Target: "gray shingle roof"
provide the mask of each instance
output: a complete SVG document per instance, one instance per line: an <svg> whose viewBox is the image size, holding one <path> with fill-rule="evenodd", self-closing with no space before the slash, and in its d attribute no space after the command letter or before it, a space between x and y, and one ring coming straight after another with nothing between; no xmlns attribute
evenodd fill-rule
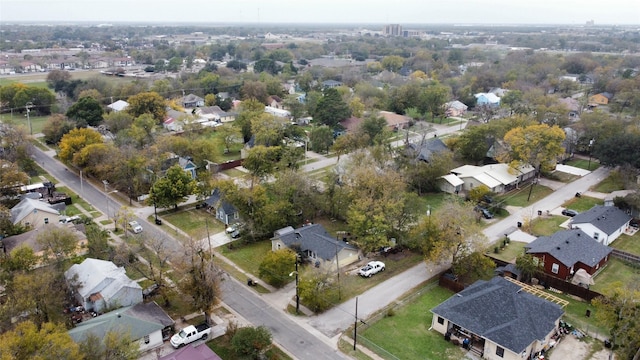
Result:
<svg viewBox="0 0 640 360"><path fill-rule="evenodd" d="M288 248L295 244L299 244L301 250L306 251L308 250L313 252L323 259L328 260L334 259L336 255L336 245L338 253L344 248L356 250L354 246L345 243L332 237L320 224L313 224L298 228L292 231L279 231L280 238ZM288 230L290 227L284 229Z"/></svg>
<svg viewBox="0 0 640 360"><path fill-rule="evenodd" d="M411 143L407 145L408 149L413 152L417 154L416 159L421 160L428 162L434 154L449 151L448 147L444 143L441 139L437 138L432 138L424 141L422 144L418 143Z"/></svg>
<svg viewBox="0 0 640 360"><path fill-rule="evenodd" d="M623 211L613 206L607 206L597 205L587 211L577 215L572 219L571 224L580 224L589 223L602 231L608 235L612 234L621 228L632 219L631 217Z"/></svg>
<svg viewBox="0 0 640 360"><path fill-rule="evenodd" d="M554 329L555 323L564 313L560 306L521 290L519 286L500 277L495 277L489 281L478 281L434 308L432 312L468 330L518 354L535 340L542 340Z"/></svg>
<svg viewBox="0 0 640 360"><path fill-rule="evenodd" d="M538 238L526 246L528 253L546 253L552 256L568 267L573 267L578 261L591 267L595 266L598 262L611 253L611 248L598 242L579 229L571 229L557 232L549 237L543 236Z"/></svg>
<svg viewBox="0 0 640 360"><path fill-rule="evenodd" d="M110 331L116 331L120 333L129 332L132 339L136 340L166 327L174 324L174 321L154 302L148 303L141 303L109 312L81 323L68 332L75 342L82 342L90 333L101 339Z"/></svg>
<svg viewBox="0 0 640 360"><path fill-rule="evenodd" d="M212 193L212 195L203 202L210 207L215 207L219 203L226 215L230 215L236 213L237 209L231 204L226 201L222 200L222 194L220 189L216 188Z"/></svg>

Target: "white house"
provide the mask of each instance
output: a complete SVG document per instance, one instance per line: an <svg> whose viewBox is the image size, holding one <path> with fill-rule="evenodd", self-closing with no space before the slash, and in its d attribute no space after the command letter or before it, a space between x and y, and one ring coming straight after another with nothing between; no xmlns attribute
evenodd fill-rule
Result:
<svg viewBox="0 0 640 360"><path fill-rule="evenodd" d="M65 272L65 278L67 282L74 291L75 299L87 310L92 310L98 312L109 309L133 305L143 301L142 289L138 283L132 280L126 275L124 267L117 267L113 262L90 258L86 258L81 264L75 264Z"/></svg>
<svg viewBox="0 0 640 360"><path fill-rule="evenodd" d="M115 112L119 112L125 110L129 105L129 103L123 100L118 100L106 106L110 109Z"/></svg>
<svg viewBox="0 0 640 360"><path fill-rule="evenodd" d="M26 226L30 226L36 228L43 226L49 223L58 222L60 212L47 203L42 201L25 197L10 210L11 214L11 220L14 225L20 223Z"/></svg>
<svg viewBox="0 0 640 360"><path fill-rule="evenodd" d="M492 93L480 93L473 95L477 98L476 104L479 106L491 106L496 107L500 105L500 98L496 95Z"/></svg>
<svg viewBox="0 0 640 360"><path fill-rule="evenodd" d="M604 245L608 245L616 239L629 228L632 217L616 207L610 206L604 206L598 205L585 212L579 214L572 218L570 224L572 228L578 228L597 241Z"/></svg>
<svg viewBox="0 0 640 360"><path fill-rule="evenodd" d="M487 186L493 193L500 193L514 189L522 182L527 180L535 176L535 169L529 165L524 165L517 169L512 168L507 164L492 164L483 166L465 165L451 170L450 173L463 181L462 191L468 191L478 186L483 185ZM451 183L453 177L449 177L443 180Z"/></svg>
<svg viewBox="0 0 640 360"><path fill-rule="evenodd" d="M265 112L275 116L285 118L290 118L292 114L288 111L283 109L278 109L274 107L269 106L265 106Z"/></svg>

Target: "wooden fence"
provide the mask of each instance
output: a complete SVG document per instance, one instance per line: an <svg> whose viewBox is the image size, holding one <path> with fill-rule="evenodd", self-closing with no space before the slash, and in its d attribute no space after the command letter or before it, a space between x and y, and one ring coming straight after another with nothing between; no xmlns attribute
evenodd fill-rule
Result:
<svg viewBox="0 0 640 360"><path fill-rule="evenodd" d="M628 262L638 265L640 265L640 256L626 252L617 249L613 249L611 254L612 256L622 260Z"/></svg>

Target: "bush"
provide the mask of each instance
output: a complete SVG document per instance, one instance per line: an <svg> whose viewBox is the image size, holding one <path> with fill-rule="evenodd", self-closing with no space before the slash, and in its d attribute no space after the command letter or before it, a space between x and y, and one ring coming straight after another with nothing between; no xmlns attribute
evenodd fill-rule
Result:
<svg viewBox="0 0 640 360"><path fill-rule="evenodd" d="M495 247L494 248L494 253L497 254L500 252L500 248L497 246Z"/></svg>
<svg viewBox="0 0 640 360"><path fill-rule="evenodd" d="M258 359L261 354L269 348L272 342L272 338L271 334L267 328L263 326L257 327L245 327L236 330L236 333L231 340L232 347L236 353L242 356L247 356L253 359Z"/></svg>

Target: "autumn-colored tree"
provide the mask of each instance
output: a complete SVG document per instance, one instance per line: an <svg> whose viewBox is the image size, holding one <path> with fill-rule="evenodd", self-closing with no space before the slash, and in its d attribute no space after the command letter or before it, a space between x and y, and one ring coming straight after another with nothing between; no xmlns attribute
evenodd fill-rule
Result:
<svg viewBox="0 0 640 360"><path fill-rule="evenodd" d="M79 344L79 350L85 359L97 359L108 360L112 359L125 360L134 360L139 358L140 354L140 348L136 339L132 339L130 333L119 329L106 332L103 337L99 337L93 333L89 332L85 338Z"/></svg>
<svg viewBox="0 0 640 360"><path fill-rule="evenodd" d="M166 115L166 107L165 100L157 92L143 92L129 97L127 101L129 105L125 111L132 115L135 119L144 114L151 114L157 123L157 124L161 124Z"/></svg>
<svg viewBox="0 0 640 360"><path fill-rule="evenodd" d="M290 282L291 278L288 275L294 267L297 255L291 249L281 249L274 251L268 252L259 267L259 275L261 279L274 286L279 288Z"/></svg>
<svg viewBox="0 0 640 360"><path fill-rule="evenodd" d="M4 360L43 360L47 359L68 360L83 360L84 358L79 349L79 345L74 342L63 325L48 322L43 324L39 328L33 323L29 321L25 321L18 324L15 329L0 335L0 358Z"/></svg>
<svg viewBox="0 0 640 360"><path fill-rule="evenodd" d="M121 131L128 128L132 125L134 118L130 114L125 111L120 111L118 112L112 112L108 113L103 116L105 124L107 125L109 129L112 133L116 134Z"/></svg>
<svg viewBox="0 0 640 360"><path fill-rule="evenodd" d="M79 247L78 241L79 239L75 232L68 228L64 227L55 227L45 232L40 233L36 238L37 243L43 251L42 258L46 263L55 264L59 264L62 260L70 258L74 256Z"/></svg>
<svg viewBox="0 0 640 360"><path fill-rule="evenodd" d="M29 176L25 172L21 171L17 164L6 160L0 159L0 198L6 199L7 198L11 198L17 195L20 190L20 186L27 184L29 180Z"/></svg>
<svg viewBox="0 0 640 360"><path fill-rule="evenodd" d="M542 261L530 254L522 254L516 257L516 267L520 272L522 276L522 281L529 282L535 275L544 270L542 266Z"/></svg>
<svg viewBox="0 0 640 360"><path fill-rule="evenodd" d="M314 312L322 312L332 307L338 300L338 285L334 272L326 272L314 270L302 271L299 277L299 283L298 285L300 300L303 305Z"/></svg>
<svg viewBox="0 0 640 360"><path fill-rule="evenodd" d="M404 61L405 60L401 57L396 55L388 55L390 56L385 56L382 60L382 66L387 70L392 72L396 72L398 71L402 68Z"/></svg>
<svg viewBox="0 0 640 360"><path fill-rule="evenodd" d="M513 129L506 133L504 140L509 147L507 152L498 155L498 159L503 162L508 162L515 168L525 165L530 165L537 169L549 170L554 168L557 158L565 152L562 143L565 138L564 131L556 126L551 126L544 124L538 124L525 127L518 127Z"/></svg>
<svg viewBox="0 0 640 360"><path fill-rule="evenodd" d="M623 284L618 281L611 284L604 291L603 296L593 299L592 302L595 308L595 316L599 323L605 326L609 329L611 337L610 340L614 344L616 353L620 359L632 359L636 360L640 358L640 321L640 285L636 279L633 283Z"/></svg>
<svg viewBox="0 0 640 360"><path fill-rule="evenodd" d="M69 162L73 160L75 154L80 152L85 147L91 144L103 143L102 136L97 131L87 128L81 128L79 129L73 129L62 137L59 144L60 150L58 155L61 160L65 162Z"/></svg>
<svg viewBox="0 0 640 360"><path fill-rule="evenodd" d="M263 112L261 115L251 119L251 129L252 133L255 137L255 145L274 146L279 146L284 137L284 132L285 128L288 123L287 119L281 117L277 117Z"/></svg>
<svg viewBox="0 0 640 360"><path fill-rule="evenodd" d="M2 308L3 318L6 314L14 317L28 314L29 319L39 326L47 322L59 322L64 321L64 314L59 310L63 308L66 297L66 285L62 270L58 267L51 267L49 268L40 268L26 272L15 273L11 282L6 285L7 301L11 306Z"/></svg>
<svg viewBox="0 0 640 360"><path fill-rule="evenodd" d="M242 100L246 100L255 99L264 105L269 94L268 94L266 85L264 83L256 81L247 81L242 87L240 92Z"/></svg>

